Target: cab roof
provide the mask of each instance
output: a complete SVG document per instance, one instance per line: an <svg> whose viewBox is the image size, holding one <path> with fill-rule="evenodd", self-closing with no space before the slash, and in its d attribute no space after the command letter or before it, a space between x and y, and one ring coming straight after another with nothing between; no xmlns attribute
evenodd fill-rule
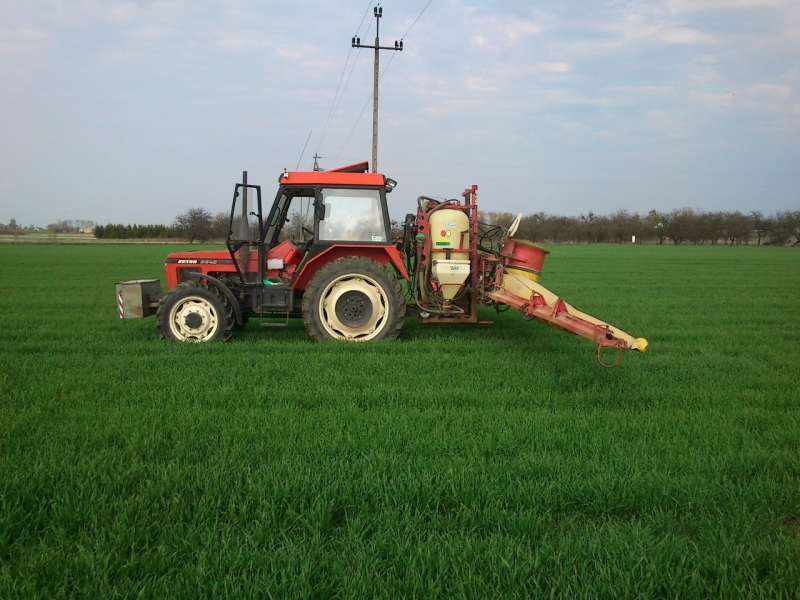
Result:
<svg viewBox="0 0 800 600"><path fill-rule="evenodd" d="M383 174L368 172L368 162L364 161L325 171L295 171L291 172L285 171L279 176L279 184L284 185L307 185L311 186L322 185L328 185L354 187L384 187L387 181Z"/></svg>

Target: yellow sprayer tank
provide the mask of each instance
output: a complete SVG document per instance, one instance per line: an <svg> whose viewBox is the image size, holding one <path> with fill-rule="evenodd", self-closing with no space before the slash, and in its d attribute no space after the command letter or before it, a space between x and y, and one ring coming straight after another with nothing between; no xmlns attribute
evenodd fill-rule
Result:
<svg viewBox="0 0 800 600"><path fill-rule="evenodd" d="M452 250L447 257L442 253L441 258L469 260L469 235L470 225L468 216L465 212L453 209L442 209L432 212L429 218L431 248L432 256L436 257L438 250Z"/></svg>
<svg viewBox="0 0 800 600"><path fill-rule="evenodd" d="M469 218L464 211L444 208L432 212L429 217L430 235L430 251L433 275L440 285L440 292L445 300L450 300L454 298L470 274L469 248L470 240L469 234L470 228Z"/></svg>

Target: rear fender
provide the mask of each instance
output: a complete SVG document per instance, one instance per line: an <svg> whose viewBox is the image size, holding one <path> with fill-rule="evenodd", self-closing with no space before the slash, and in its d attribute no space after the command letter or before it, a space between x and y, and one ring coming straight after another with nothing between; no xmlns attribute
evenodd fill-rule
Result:
<svg viewBox="0 0 800 600"><path fill-rule="evenodd" d="M384 265L390 264L404 280L408 280L408 274L403 263L399 252L395 246L372 246L341 244L331 246L302 264L299 272L292 285L293 290L305 290L310 280L319 269L329 263L340 258L354 256L369 258Z"/></svg>

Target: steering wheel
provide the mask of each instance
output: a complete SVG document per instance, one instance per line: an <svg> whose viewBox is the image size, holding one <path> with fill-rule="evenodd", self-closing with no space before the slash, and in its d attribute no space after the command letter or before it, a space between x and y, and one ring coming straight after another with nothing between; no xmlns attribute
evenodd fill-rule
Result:
<svg viewBox="0 0 800 600"><path fill-rule="evenodd" d="M301 231L303 234L303 249L306 253L308 251L313 243L314 239L314 233L310 230L304 226L301 226ZM306 240L306 234L308 234L308 238Z"/></svg>

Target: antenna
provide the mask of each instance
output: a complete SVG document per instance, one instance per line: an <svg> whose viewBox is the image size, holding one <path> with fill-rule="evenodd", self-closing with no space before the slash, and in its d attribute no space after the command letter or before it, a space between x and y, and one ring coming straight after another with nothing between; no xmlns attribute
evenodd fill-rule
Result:
<svg viewBox="0 0 800 600"><path fill-rule="evenodd" d="M298 169L308 143L313 132L314 131L311 131L307 139L303 149L302 151L295 170L297 171Z"/></svg>

